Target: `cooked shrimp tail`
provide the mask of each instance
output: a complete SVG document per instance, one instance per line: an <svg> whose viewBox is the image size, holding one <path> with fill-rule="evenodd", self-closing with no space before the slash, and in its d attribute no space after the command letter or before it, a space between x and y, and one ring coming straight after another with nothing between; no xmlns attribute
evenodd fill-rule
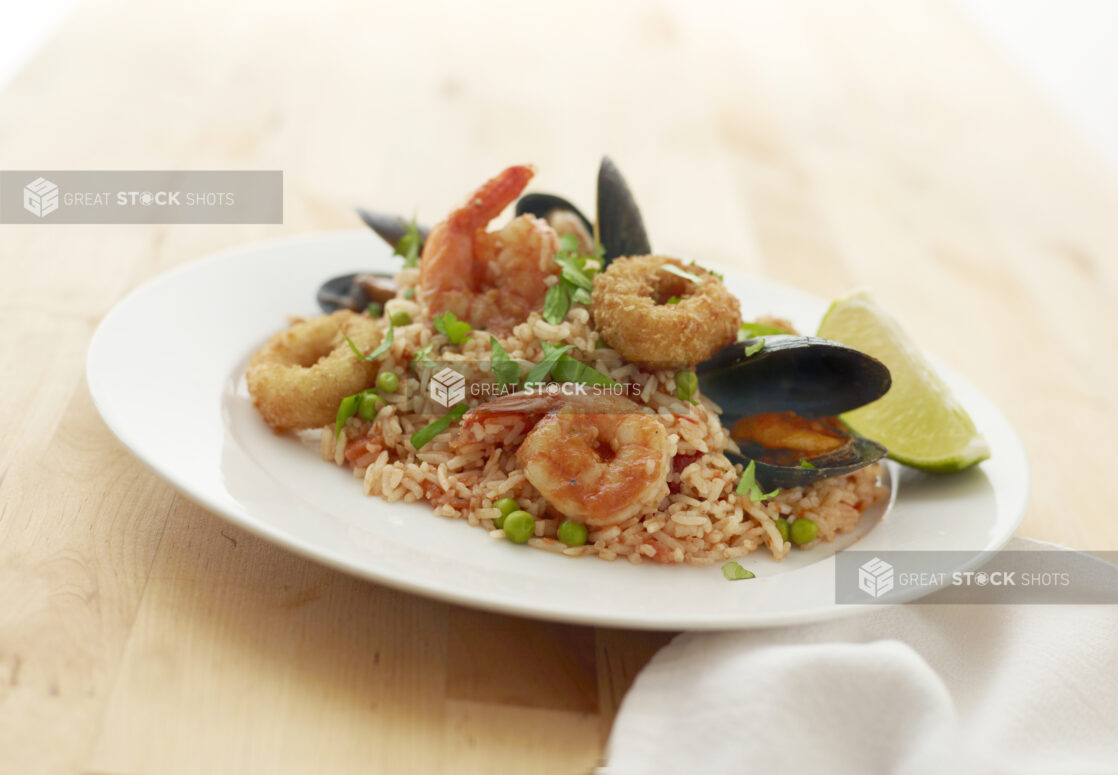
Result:
<svg viewBox="0 0 1118 775"><path fill-rule="evenodd" d="M445 223L446 227L455 232L472 232L484 228L510 204L515 201L535 174L535 168L530 165L518 165L509 167L487 181L473 193L464 205L450 214Z"/></svg>

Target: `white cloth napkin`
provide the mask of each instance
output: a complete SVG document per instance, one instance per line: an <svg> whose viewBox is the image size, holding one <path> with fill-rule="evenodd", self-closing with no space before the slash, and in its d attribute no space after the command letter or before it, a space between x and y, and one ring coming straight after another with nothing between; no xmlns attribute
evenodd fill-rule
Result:
<svg viewBox="0 0 1118 775"><path fill-rule="evenodd" d="M764 775L791 773L900 773L904 775L980 773L1118 773L1118 607L1106 605L909 605L883 606L858 617L777 629L707 634L686 632L672 641L644 669L623 702L610 739L602 775L701 773ZM1016 538L1007 549L1050 548Z"/></svg>

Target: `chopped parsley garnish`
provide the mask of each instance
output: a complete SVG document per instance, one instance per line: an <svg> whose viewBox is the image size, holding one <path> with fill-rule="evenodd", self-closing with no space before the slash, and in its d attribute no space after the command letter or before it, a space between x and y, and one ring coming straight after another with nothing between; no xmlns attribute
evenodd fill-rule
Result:
<svg viewBox="0 0 1118 775"><path fill-rule="evenodd" d="M577 239L570 233L559 238L560 248L552 260L561 268L559 281L548 290L544 301L543 316L546 321L554 325L559 324L565 317L572 303L587 305L591 303L591 293L593 286L593 278L598 270L587 265L590 260L600 263L604 250L599 244L591 255L582 255L579 250Z"/></svg>
<svg viewBox="0 0 1118 775"><path fill-rule="evenodd" d="M574 345L552 345L547 342L540 342L544 352L544 357L528 371L524 378L525 384L536 384L544 382L551 373L552 369L561 356L571 349Z"/></svg>
<svg viewBox="0 0 1118 775"><path fill-rule="evenodd" d="M667 272L689 281L697 285L701 285L703 281L702 278L677 267L673 264L668 263L661 265L660 269Z"/></svg>
<svg viewBox="0 0 1118 775"><path fill-rule="evenodd" d="M816 469L816 466L806 459L800 461L799 467L803 469Z"/></svg>
<svg viewBox="0 0 1118 775"><path fill-rule="evenodd" d="M776 497L780 492L779 488L764 494L755 479L755 474L756 464L754 460L750 460L744 471L735 491L739 495L749 495L752 502L761 502Z"/></svg>
<svg viewBox="0 0 1118 775"><path fill-rule="evenodd" d="M342 398L336 415L335 440L339 437L342 428L357 412L361 395L361 393Z"/></svg>
<svg viewBox="0 0 1118 775"><path fill-rule="evenodd" d="M455 345L461 344L466 340L473 329L470 323L458 319L454 313L449 311L441 315L434 317L433 322L435 329L439 332L447 336L451 343Z"/></svg>
<svg viewBox="0 0 1118 775"><path fill-rule="evenodd" d="M417 451L428 443L439 434L448 429L451 425L465 414L469 407L465 403L461 403L450 410L447 414L425 426L411 436L411 443Z"/></svg>
<svg viewBox="0 0 1118 775"><path fill-rule="evenodd" d="M524 378L525 385L541 384L547 381L549 377L561 382L579 383L589 385L603 385L617 387L619 383L602 373L567 354L569 350L574 349L572 345L555 345L545 342L541 342L544 352L544 357L528 371Z"/></svg>
<svg viewBox="0 0 1118 775"><path fill-rule="evenodd" d="M692 371L678 371L674 378L677 389L677 395L679 399L692 403L696 403L692 397L698 389L698 379L696 373Z"/></svg>
<svg viewBox="0 0 1118 775"><path fill-rule="evenodd" d="M736 580L752 579L755 578L755 574L734 561L730 561L721 566L722 573L726 579L731 581Z"/></svg>
<svg viewBox="0 0 1118 775"><path fill-rule="evenodd" d="M753 344L746 347L744 351L744 356L748 358L758 353L764 348L765 344L764 339L761 339Z"/></svg>
<svg viewBox="0 0 1118 775"><path fill-rule="evenodd" d="M412 221L407 225L406 232L397 242L394 248L393 253L404 258L404 268L413 268L418 266L422 240L420 236L416 219L413 217Z"/></svg>
<svg viewBox="0 0 1118 775"><path fill-rule="evenodd" d="M743 322L739 330L738 337L738 341L743 341L750 338L777 335L787 335L793 333L783 328L773 325L755 322Z"/></svg>
<svg viewBox="0 0 1118 775"><path fill-rule="evenodd" d="M551 370L551 377L560 382L569 382L590 385L598 385L619 386L616 381L587 365L564 353L556 361Z"/></svg>
<svg viewBox="0 0 1118 775"><path fill-rule="evenodd" d="M394 333L394 327L390 319L387 329L381 343L371 352L367 355L363 355L360 351L348 336L344 335L345 340L356 355L364 361L373 361L385 353L393 343Z"/></svg>
<svg viewBox="0 0 1118 775"><path fill-rule="evenodd" d="M339 437L341 430L351 417L357 415L366 420L372 421L381 407L386 403L374 389L367 389L356 394L343 398L339 405L336 417L335 434L335 440Z"/></svg>
<svg viewBox="0 0 1118 775"><path fill-rule="evenodd" d="M676 305L680 303L681 299L677 296L671 296L665 303L668 305Z"/></svg>
<svg viewBox="0 0 1118 775"><path fill-rule="evenodd" d="M410 300L414 299L415 293L415 287L409 287L405 289L405 290L403 295L405 299Z"/></svg>
<svg viewBox="0 0 1118 775"><path fill-rule="evenodd" d="M494 374L502 386L515 385L519 383L522 372L520 364L510 358L505 350L495 337L490 336L491 352L491 367Z"/></svg>
<svg viewBox="0 0 1118 775"><path fill-rule="evenodd" d="M542 313L545 320L555 326L564 319L570 306L570 295L569 290L561 280L549 288L546 294Z"/></svg>
<svg viewBox="0 0 1118 775"><path fill-rule="evenodd" d="M413 356L412 363L416 365L423 363L433 363L431 356L434 347L434 343L432 342L417 350Z"/></svg>

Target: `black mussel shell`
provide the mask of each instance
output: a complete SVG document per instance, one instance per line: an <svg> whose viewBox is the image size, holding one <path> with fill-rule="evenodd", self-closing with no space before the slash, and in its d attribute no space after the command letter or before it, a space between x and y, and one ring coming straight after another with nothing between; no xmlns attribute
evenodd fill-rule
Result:
<svg viewBox="0 0 1118 775"><path fill-rule="evenodd" d="M382 304L396 295L396 287L393 275L389 273L352 273L332 278L321 285L316 296L320 308L328 314L343 309L347 309L360 312L366 310L370 303L377 302Z"/></svg>
<svg viewBox="0 0 1118 775"><path fill-rule="evenodd" d="M406 234L410 222L399 215L384 213L357 208L356 212L365 224L381 237L386 243L395 248L400 239ZM421 225L417 228L421 239L420 250L429 233L430 229Z"/></svg>
<svg viewBox="0 0 1118 775"><path fill-rule="evenodd" d="M606 266L615 258L623 256L649 255L652 251L639 208L625 180L609 156L602 158L597 181L597 211L598 239L604 249L604 262Z"/></svg>
<svg viewBox="0 0 1118 775"><path fill-rule="evenodd" d="M786 336L767 336L761 350L748 357L744 353L761 342L761 338L748 339L722 349L696 369L702 393L723 407L723 424L729 429L741 418L758 414L789 411L807 418L832 417L868 404L884 395L891 387L891 376L887 367L875 358L845 345L812 337ZM751 458L756 460L756 481L764 489L799 487L827 478L849 473L879 460L886 454L885 448L876 442L851 434L849 442L834 452L808 460L815 468L805 468L798 465L779 465L756 458L728 453L729 458L746 465Z"/></svg>
<svg viewBox="0 0 1118 775"><path fill-rule="evenodd" d="M763 491L769 491L776 488L787 489L809 485L821 480L851 473L884 458L887 453L886 448L878 443L862 437L851 434L850 441L839 450L810 460L814 468L805 468L799 465L780 465L727 451L726 455L733 462L747 466L751 460L755 461L755 480Z"/></svg>
<svg viewBox="0 0 1118 775"><path fill-rule="evenodd" d="M517 202L515 208L515 215L530 214L547 221L561 234L573 232L578 239L580 247L584 252L590 252L594 246L594 228L592 223L579 209L566 199L555 195L540 193L529 193L522 196ZM574 222L567 221L570 217Z"/></svg>
<svg viewBox="0 0 1118 775"><path fill-rule="evenodd" d="M787 336L763 337L764 348L748 357L744 353L763 339L753 338L727 346L696 368L701 391L722 407L724 422L728 427L739 418L762 413L790 411L805 417L829 417L861 407L883 396L891 386L891 376L887 367L875 358L843 344L813 337Z"/></svg>

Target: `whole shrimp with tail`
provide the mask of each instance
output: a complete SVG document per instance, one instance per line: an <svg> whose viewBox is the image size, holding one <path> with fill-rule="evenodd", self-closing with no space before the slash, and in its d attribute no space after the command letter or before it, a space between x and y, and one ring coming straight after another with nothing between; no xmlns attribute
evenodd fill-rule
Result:
<svg viewBox="0 0 1118 775"><path fill-rule="evenodd" d="M479 328L501 335L508 333L534 311L541 309L548 287L545 279L559 270L552 260L558 248L558 235L547 222L528 214L519 216L497 231L487 232L485 226L517 198L534 175L534 167L521 165L507 168L477 189L464 204L432 229L425 242L421 258L418 298L432 317L449 312Z"/></svg>

